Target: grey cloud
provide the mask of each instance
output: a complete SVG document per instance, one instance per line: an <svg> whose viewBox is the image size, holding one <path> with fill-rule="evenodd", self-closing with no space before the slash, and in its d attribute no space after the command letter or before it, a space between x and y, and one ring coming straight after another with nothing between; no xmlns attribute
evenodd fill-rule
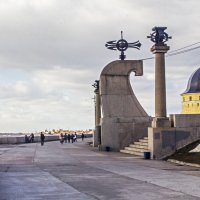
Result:
<svg viewBox="0 0 200 200"><path fill-rule="evenodd" d="M0 113L4 113L0 117L0 127L4 130L9 130L8 119L13 125L13 130L29 129L54 127L86 127L90 128L94 126L93 112L93 90L92 85L95 79L99 79L102 68L113 60L118 59L119 52L107 50L104 45L107 41L120 39L120 31L124 30L124 37L129 41L141 40L142 45L141 50L129 49L126 53L128 59L139 59L153 56L149 49L153 44L146 36L150 33L153 26L168 26L167 32L174 37L168 43L173 50L199 41L199 0L193 0L186 2L175 0L173 2L156 0L127 0L123 1L117 0L75 0L45 0L37 1L33 0L7 1L0 0L0 71L7 71L5 80L0 80L0 106ZM188 53L166 58L167 96L169 112L180 112L179 94L185 89L190 74L199 66L199 50ZM130 77L136 95L148 112L153 115L154 106L154 59L144 61L144 77ZM9 71L20 70L14 75L9 75Z"/></svg>

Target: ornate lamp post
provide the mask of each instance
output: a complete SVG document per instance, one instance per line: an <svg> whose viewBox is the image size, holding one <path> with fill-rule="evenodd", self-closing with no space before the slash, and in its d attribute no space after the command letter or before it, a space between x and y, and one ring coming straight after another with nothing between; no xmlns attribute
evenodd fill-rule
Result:
<svg viewBox="0 0 200 200"><path fill-rule="evenodd" d="M124 60L126 57L125 53L124 55L124 51L125 51L129 48L135 48L139 50L141 46L141 43L138 41L132 43L128 43L124 38L123 40L123 31L121 31L121 39L117 41L115 40L107 42L105 46L109 49L112 50L117 50L121 52L121 55L118 57L122 60Z"/></svg>
<svg viewBox="0 0 200 200"><path fill-rule="evenodd" d="M167 33L163 32L168 28L166 27L155 27L152 29L153 33L146 37L151 39L151 41L155 43L152 47L151 50L152 53L155 54L155 117L158 118L166 118L167 114L166 105L166 93L165 74L165 56L164 54L171 48L164 43L168 41L168 39L170 39L173 37L169 37Z"/></svg>

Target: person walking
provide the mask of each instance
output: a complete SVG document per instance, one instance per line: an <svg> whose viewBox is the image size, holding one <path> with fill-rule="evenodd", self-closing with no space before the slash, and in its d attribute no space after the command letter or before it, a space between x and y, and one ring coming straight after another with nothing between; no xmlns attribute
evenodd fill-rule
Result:
<svg viewBox="0 0 200 200"><path fill-rule="evenodd" d="M74 138L74 142L77 142L77 135L75 131Z"/></svg>
<svg viewBox="0 0 200 200"><path fill-rule="evenodd" d="M45 137L42 131L40 135L41 142L41 146L45 145L44 144L44 141Z"/></svg>
<svg viewBox="0 0 200 200"><path fill-rule="evenodd" d="M71 137L71 141L73 144L74 140L74 134L72 132Z"/></svg>
<svg viewBox="0 0 200 200"><path fill-rule="evenodd" d="M25 143L29 143L29 139L27 135L25 135Z"/></svg>
<svg viewBox="0 0 200 200"><path fill-rule="evenodd" d="M62 132L60 135L60 142L62 145L64 141L64 137Z"/></svg>
<svg viewBox="0 0 200 200"><path fill-rule="evenodd" d="M64 137L65 144L67 141L67 134L65 132Z"/></svg>
<svg viewBox="0 0 200 200"><path fill-rule="evenodd" d="M83 132L81 135L82 141L83 141L85 136Z"/></svg>
<svg viewBox="0 0 200 200"><path fill-rule="evenodd" d="M30 142L32 142L33 144L34 140L34 135L35 134L31 133L30 138Z"/></svg>
<svg viewBox="0 0 200 200"><path fill-rule="evenodd" d="M71 138L70 134L67 135L68 143L70 143L70 140Z"/></svg>

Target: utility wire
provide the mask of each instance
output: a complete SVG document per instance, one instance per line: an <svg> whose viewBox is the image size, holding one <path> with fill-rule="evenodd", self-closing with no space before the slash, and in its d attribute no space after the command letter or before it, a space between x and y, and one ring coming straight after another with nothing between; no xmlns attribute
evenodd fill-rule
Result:
<svg viewBox="0 0 200 200"><path fill-rule="evenodd" d="M188 45L184 47L171 51L170 51L169 55L170 54L174 52L179 51L186 48L193 46L200 43L200 42L195 42L197 43L194 43L190 45Z"/></svg>
<svg viewBox="0 0 200 200"><path fill-rule="evenodd" d="M200 48L200 46L196 46L198 47L195 47L188 49L180 51L178 51L174 53L170 53L165 56L172 56L184 53L195 50L196 49Z"/></svg>
<svg viewBox="0 0 200 200"><path fill-rule="evenodd" d="M194 43L190 45L188 45L184 47L174 50L167 54L166 53L166 57L173 56L188 52L195 50L200 48L200 46L195 47L187 49L186 48L199 44L200 42L195 42L197 43ZM154 57L149 57L145 58L140 60L147 60L154 59Z"/></svg>
<svg viewBox="0 0 200 200"><path fill-rule="evenodd" d="M154 59L154 57L147 57L149 58L140 59L143 60L147 60Z"/></svg>

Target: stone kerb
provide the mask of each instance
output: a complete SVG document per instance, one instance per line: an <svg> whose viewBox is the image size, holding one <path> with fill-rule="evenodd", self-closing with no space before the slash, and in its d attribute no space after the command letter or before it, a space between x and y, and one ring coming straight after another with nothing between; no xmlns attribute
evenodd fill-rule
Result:
<svg viewBox="0 0 200 200"><path fill-rule="evenodd" d="M136 76L143 76L143 68L142 61L138 60L127 60L125 61L116 61L112 62L105 67L102 72L100 78L100 91L102 111L102 120L101 139L103 148L109 146L113 150L118 151L126 146L135 140L147 135L147 127L149 124L150 118L140 104L133 92L130 82L130 73L134 71Z"/></svg>

